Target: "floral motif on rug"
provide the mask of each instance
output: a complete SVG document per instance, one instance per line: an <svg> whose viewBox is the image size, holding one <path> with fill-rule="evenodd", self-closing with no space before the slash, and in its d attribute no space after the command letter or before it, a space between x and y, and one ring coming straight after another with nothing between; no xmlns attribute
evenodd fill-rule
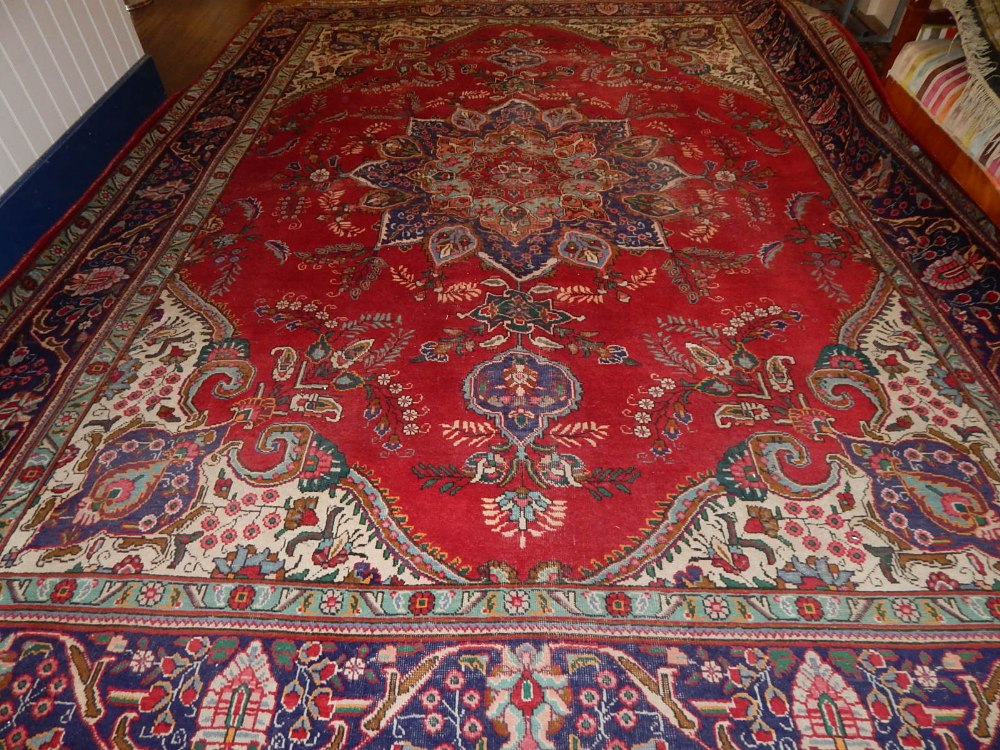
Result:
<svg viewBox="0 0 1000 750"><path fill-rule="evenodd" d="M875 748L990 747L998 741L1000 596L998 256L995 235L911 154L838 27L807 7L768 3L528 4L310 5L263 10L194 88L172 104L4 290L0 390L0 747L370 747L458 749Z"/></svg>

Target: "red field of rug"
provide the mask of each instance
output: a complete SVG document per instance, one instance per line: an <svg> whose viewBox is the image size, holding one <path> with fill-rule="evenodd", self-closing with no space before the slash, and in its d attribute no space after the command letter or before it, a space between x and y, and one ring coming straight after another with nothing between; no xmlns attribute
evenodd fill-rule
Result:
<svg viewBox="0 0 1000 750"><path fill-rule="evenodd" d="M801 5L761 3L312 4L263 10L195 87L173 102L4 290L0 362L0 747L536 749L789 748L989 748L997 744L1000 684L999 263L995 233L909 149L849 42L827 17Z"/></svg>

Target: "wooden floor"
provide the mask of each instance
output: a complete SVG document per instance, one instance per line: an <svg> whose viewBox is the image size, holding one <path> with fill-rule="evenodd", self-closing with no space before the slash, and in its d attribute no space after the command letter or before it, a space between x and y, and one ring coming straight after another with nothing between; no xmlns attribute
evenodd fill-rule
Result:
<svg viewBox="0 0 1000 750"><path fill-rule="evenodd" d="M150 4L135 10L131 14L140 40L144 49L153 59L168 95L184 88L197 79L218 55L233 36L256 12L267 0L153 0Z"/></svg>

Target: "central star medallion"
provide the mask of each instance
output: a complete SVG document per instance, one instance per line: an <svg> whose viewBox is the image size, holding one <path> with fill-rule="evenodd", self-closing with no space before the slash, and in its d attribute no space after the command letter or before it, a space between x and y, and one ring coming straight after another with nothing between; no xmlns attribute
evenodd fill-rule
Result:
<svg viewBox="0 0 1000 750"><path fill-rule="evenodd" d="M612 167L605 158L598 157L594 133L571 133L552 136L517 124L512 124L499 131L489 132L481 137L440 137L434 157L409 175L430 199L431 210L479 223L482 228L494 231L514 245L549 229L554 223L591 220L605 222L609 220L603 205L602 194L629 180L628 176Z"/></svg>
<svg viewBox="0 0 1000 750"><path fill-rule="evenodd" d="M589 120L569 106L545 111L527 102L513 100L486 113L458 108L449 120L412 119L406 135L392 136L378 146L382 160L364 163L351 176L371 188L361 201L367 207L383 211L380 246L405 246L421 243L438 267L474 254L518 280L533 278L560 261L602 270L620 248L632 252L668 248L656 217L673 206L666 194L677 181L689 177L669 158L659 154L662 144L655 136L633 136L626 120Z"/></svg>

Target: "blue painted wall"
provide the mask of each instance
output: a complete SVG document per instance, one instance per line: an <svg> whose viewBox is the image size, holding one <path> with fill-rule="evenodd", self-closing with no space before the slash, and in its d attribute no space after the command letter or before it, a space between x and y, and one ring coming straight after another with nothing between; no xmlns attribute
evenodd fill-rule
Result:
<svg viewBox="0 0 1000 750"><path fill-rule="evenodd" d="M35 243L87 190L140 126L164 100L164 90L151 57L144 56L56 142L0 199L0 276L6 275Z"/></svg>

